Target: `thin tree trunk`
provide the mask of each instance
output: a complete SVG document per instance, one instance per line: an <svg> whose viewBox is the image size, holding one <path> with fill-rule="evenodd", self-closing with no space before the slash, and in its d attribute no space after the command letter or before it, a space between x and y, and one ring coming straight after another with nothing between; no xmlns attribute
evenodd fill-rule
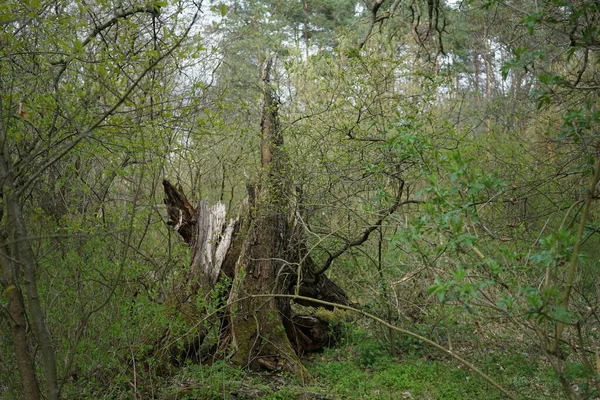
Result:
<svg viewBox="0 0 600 400"><path fill-rule="evenodd" d="M486 80L486 99L490 100L492 96L492 76L493 72L491 67L490 56L489 54L486 54L485 60Z"/></svg>
<svg viewBox="0 0 600 400"><path fill-rule="evenodd" d="M59 390L56 368L55 354L50 335L46 323L38 292L36 278L36 263L27 232L19 198L15 187L11 168L4 143L6 137L3 127L0 127L0 142L2 146L0 153L0 181L2 185L3 199L6 204L8 231L14 235L11 239L15 242L12 258L21 265L23 272L25 292L27 296L29 316L40 350L40 357L46 390L46 399L51 400L58 400Z"/></svg>
<svg viewBox="0 0 600 400"><path fill-rule="evenodd" d="M26 330L27 324L23 299L19 286L15 279L16 273L14 264L10 259L10 255L4 246L2 247L1 261L3 274L2 285L8 301L8 312L13 344L15 349L15 356L23 390L24 399L29 400L36 400L40 399L40 395L39 386L36 378L35 367L30 351L30 345Z"/></svg>
<svg viewBox="0 0 600 400"><path fill-rule="evenodd" d="M485 122L488 136L492 131L492 122L490 116L491 108L490 106L492 98L492 84L493 74L491 58L492 57L487 27L484 25L483 33L484 53L484 65L486 78L485 81L485 94L486 102L488 105L486 114L487 115Z"/></svg>
<svg viewBox="0 0 600 400"><path fill-rule="evenodd" d="M474 79L473 84L474 82L474 88L475 92L479 95L480 94L479 89L479 75L480 71L479 58L479 53L475 51L473 51L473 61L474 75Z"/></svg>
<svg viewBox="0 0 600 400"><path fill-rule="evenodd" d="M491 58L492 56L490 42L488 36L488 31L486 26L484 25L483 33L484 53L484 63L486 78L485 85L485 95L487 100L490 100L492 96L492 83L493 75Z"/></svg>
<svg viewBox="0 0 600 400"><path fill-rule="evenodd" d="M309 63L308 62L309 58L310 38L309 18L308 7L308 1L304 0L303 4L304 16L303 32L305 44L305 52L306 58L305 62Z"/></svg>

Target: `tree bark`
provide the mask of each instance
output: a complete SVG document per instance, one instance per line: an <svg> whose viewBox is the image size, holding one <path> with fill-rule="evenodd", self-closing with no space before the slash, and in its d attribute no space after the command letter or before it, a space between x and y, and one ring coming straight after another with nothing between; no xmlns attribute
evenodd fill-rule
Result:
<svg viewBox="0 0 600 400"><path fill-rule="evenodd" d="M206 325L197 323L207 314L207 310L197 304L203 304L210 299L210 294L221 274L232 277L235 253L239 254L239 245L235 246L232 242L239 232L239 218L226 221L226 208L220 202L210 208L207 201L202 200L196 209L192 206L181 189L176 189L168 180L163 180L165 201L170 221L166 223L177 231L191 248L190 268L184 272L184 278L176 283L166 302L169 312L174 312L190 325L193 333L183 352L176 346L163 350L160 345L155 347L177 364L186 359L194 360L207 357L202 354L204 341L209 331ZM221 327L229 326L224 315L219 315ZM216 316L209 322L218 322ZM202 296L202 301L198 302L198 296Z"/></svg>
<svg viewBox="0 0 600 400"><path fill-rule="evenodd" d="M6 137L4 127L0 120L0 180L2 199L6 206L6 222L8 237L14 243L11 247L11 257L14 263L22 268L25 292L27 296L27 309L33 330L39 346L41 365L44 376L46 399L51 400L58 400L59 390L57 375L55 354L50 334L47 327L37 287L36 271L37 267L35 257L29 240L25 222L14 181L10 159L6 153L5 141ZM22 320L18 314L23 315L24 308L19 285L17 283L18 272L13 270L13 277L12 282L19 293L13 294L13 307L16 314L18 350L21 354L25 376L21 376L23 385L33 383L31 373L27 371L30 367L26 358L24 346L21 329ZM11 261L6 258L3 263L3 269L9 268L4 264ZM31 389L31 395L35 396L35 389Z"/></svg>
<svg viewBox="0 0 600 400"><path fill-rule="evenodd" d="M233 351L232 361L239 365L256 369L284 369L305 377L306 372L299 359L298 353L317 350L334 341L327 321L301 316L292 316L290 298L267 298L265 294L288 294L295 293L321 300L347 305L351 304L343 290L318 269L308 253L303 237L302 225L293 223L297 211L291 205L291 187L286 172L288 168L277 113L278 107L270 82L271 61L267 61L263 70L263 103L261 153L262 174L258 185L248 187L249 200L237 219L231 219L226 225L224 207L218 205L210 208L204 200L197 209L190 205L182 191L177 189L167 181L163 181L170 224L192 248L192 261L188 276L178 293L183 294L182 302L188 302L198 290L206 294L213 289L219 277L226 276L233 280L228 299L228 316L222 316L221 327L222 342L230 343ZM300 304L316 307L323 305L304 300ZM219 208L218 223L210 219Z"/></svg>
<svg viewBox="0 0 600 400"><path fill-rule="evenodd" d="M197 293L202 292L206 294L213 289L220 276L225 276L233 280L238 272L243 274L245 270L235 267L244 258L251 247L249 233L258 229L251 230L248 223L250 219L247 204L243 206L237 219L230 219L228 224L216 229L207 229L210 223L202 222L207 209L204 200L196 210L185 199L185 195L164 179L165 199L170 220L167 225L173 226L192 249L191 266L184 279L175 287L170 303L194 325L194 314L201 314L201 309L190 313L190 305L195 303ZM293 228L285 227L286 237L282 240L283 246L281 260L277 276L282 293L299 295L344 305L352 305L344 291L333 281L324 274L316 274L318 268L308 253L302 236L301 225L297 224ZM307 352L317 350L334 341L325 334L331 330L322 328L328 321L321 321L312 325L318 329L324 329L323 333L314 331L310 342L298 337L305 328L306 323L298 324L299 319L291 316L290 302L278 300L276 304L288 337L298 352ZM216 247L201 244L205 242L215 244L220 250L218 258L202 254ZM334 308L303 299L295 302L304 306ZM255 190L249 190L255 214L262 212L261 207L257 207ZM205 261L203 268L198 261L212 258L220 263L220 270ZM221 324L229 329L231 321L223 316ZM229 237L230 230L231 241L223 241L223 237ZM231 332L225 330L224 334L230 336ZM201 241L197 237L205 237Z"/></svg>
<svg viewBox="0 0 600 400"><path fill-rule="evenodd" d="M480 96L479 87L479 75L480 71L479 60L479 53L476 51L472 51L473 64L474 72L474 81L473 81L475 93Z"/></svg>
<svg viewBox="0 0 600 400"><path fill-rule="evenodd" d="M306 373L287 335L283 320L291 318L289 300L251 297L256 294L285 293L288 285L285 272L285 254L287 234L287 208L288 190L285 180L286 160L282 149L283 141L278 121L278 108L270 82L272 60L268 59L262 70L263 98L261 156L262 174L254 202L253 216L242 252L236 265L234 282L229 300L231 315L232 336L235 353L232 359L234 363L256 369L284 369L295 373L301 377L305 377Z"/></svg>
<svg viewBox="0 0 600 400"><path fill-rule="evenodd" d="M3 276L2 281L3 291L6 295L8 301L8 305L7 309L8 313L13 345L15 349L15 355L23 392L24 399L29 400L36 400L40 399L40 395L39 386L36 378L34 362L30 352L30 346L29 339L27 335L27 324L23 299L19 286L15 279L15 270L8 254L3 247L1 257Z"/></svg>

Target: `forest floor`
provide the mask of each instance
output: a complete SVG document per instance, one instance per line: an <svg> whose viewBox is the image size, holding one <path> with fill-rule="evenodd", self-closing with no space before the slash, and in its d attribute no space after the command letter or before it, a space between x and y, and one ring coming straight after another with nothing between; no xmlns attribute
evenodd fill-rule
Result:
<svg viewBox="0 0 600 400"><path fill-rule="evenodd" d="M158 397L171 400L196 399L295 399L301 400L316 399L457 399L501 399L505 398L497 389L456 361L440 351L425 347L419 341L398 336L395 340L399 355L391 356L383 344L384 333L374 335L366 330L352 330L337 347L304 358L304 363L312 377L310 383L302 383L295 377L283 374L261 374L246 372L229 366L221 361L210 366L190 365L182 368ZM562 393L550 367L540 356L539 350L524 345L514 337L504 336L475 339L475 335L466 334L451 344L454 350L489 375L518 398L529 399L563 399Z"/></svg>

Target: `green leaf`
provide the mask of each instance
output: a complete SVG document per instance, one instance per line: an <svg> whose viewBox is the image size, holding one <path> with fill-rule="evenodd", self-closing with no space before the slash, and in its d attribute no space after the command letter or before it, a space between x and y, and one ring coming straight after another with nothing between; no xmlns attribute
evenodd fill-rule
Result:
<svg viewBox="0 0 600 400"><path fill-rule="evenodd" d="M485 188L485 185L481 183L475 182L477 183L472 183L469 185L468 194L471 195L478 193L480 191Z"/></svg>
<svg viewBox="0 0 600 400"><path fill-rule="evenodd" d="M228 10L228 6L223 3L222 2L219 6L219 10L222 17L223 17L227 14Z"/></svg>
<svg viewBox="0 0 600 400"><path fill-rule="evenodd" d="M460 265L459 264L454 272L452 272L452 275L455 281L460 281L464 280L467 274L467 271Z"/></svg>
<svg viewBox="0 0 600 400"><path fill-rule="evenodd" d="M551 308L548 314L553 319L564 323L569 324L575 323L577 319L577 315L575 313L571 312L564 308L559 306L555 306Z"/></svg>
<svg viewBox="0 0 600 400"><path fill-rule="evenodd" d="M77 39L76 39L74 44L75 46L75 50L77 54L82 54L83 52L83 44L81 40Z"/></svg>

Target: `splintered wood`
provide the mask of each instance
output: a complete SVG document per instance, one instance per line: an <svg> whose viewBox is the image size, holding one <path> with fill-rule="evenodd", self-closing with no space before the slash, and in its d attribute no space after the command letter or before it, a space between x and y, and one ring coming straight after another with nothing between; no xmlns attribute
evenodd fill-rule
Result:
<svg viewBox="0 0 600 400"><path fill-rule="evenodd" d="M196 233L192 251L192 262L191 267L194 272L198 272L209 278L211 286L215 284L220 273L225 257L230 246L236 221L233 218L226 222L226 208L222 203L218 203L209 208L207 200L202 200L196 210Z"/></svg>

